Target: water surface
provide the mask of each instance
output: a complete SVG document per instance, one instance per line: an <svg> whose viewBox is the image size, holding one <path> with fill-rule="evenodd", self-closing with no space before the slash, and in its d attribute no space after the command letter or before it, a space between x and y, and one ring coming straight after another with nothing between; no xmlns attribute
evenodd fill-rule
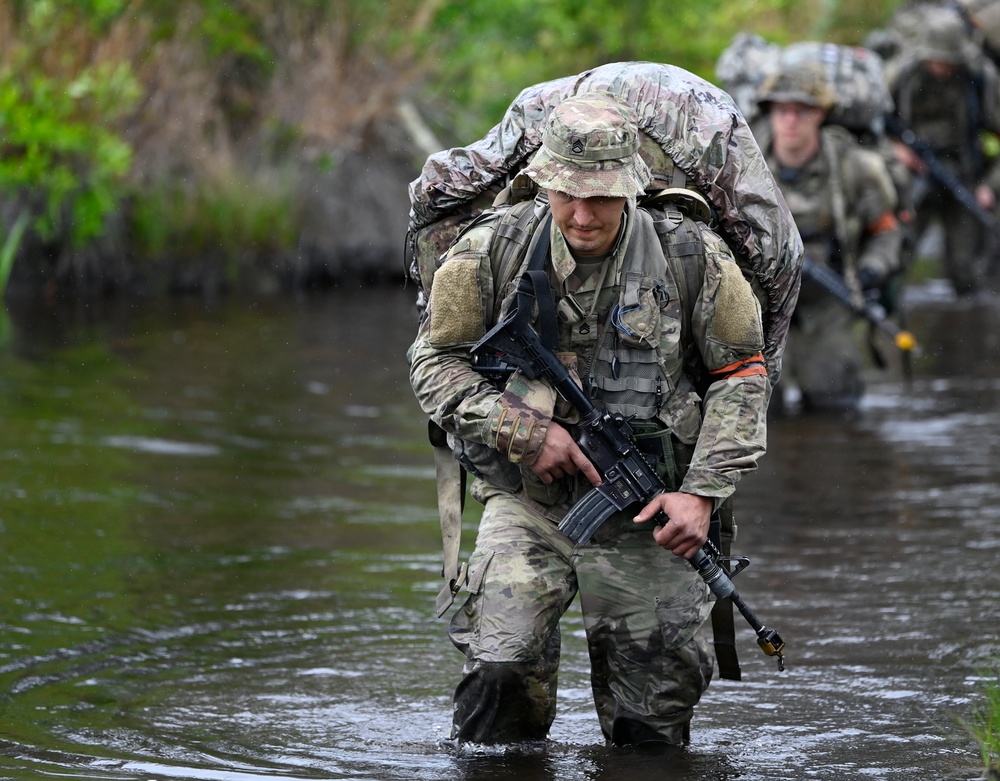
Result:
<svg viewBox="0 0 1000 781"><path fill-rule="evenodd" d="M932 283L910 295L910 326L925 347L908 383L897 369L873 376L862 413L852 417L794 417L772 421L769 454L740 490L738 551L753 559L736 584L764 623L779 630L788 647L785 673L759 651L750 628L739 624L743 682L716 681L697 711L691 747L662 754L604 748L590 699L582 624L575 608L566 618L559 714L547 747L455 752L440 744L450 728L450 696L462 665L432 607L439 584L440 546L426 424L408 390L404 354L414 329L413 290L359 289L257 305L228 301L215 306L113 302L72 309L20 308L12 313L0 352L0 719L0 777L7 779L490 779L679 779L694 781L804 779L972 779L979 776L979 753L965 726L980 691L979 673L999 651L1000 464L1000 299L957 302ZM466 548L474 538L475 508L467 510Z"/></svg>

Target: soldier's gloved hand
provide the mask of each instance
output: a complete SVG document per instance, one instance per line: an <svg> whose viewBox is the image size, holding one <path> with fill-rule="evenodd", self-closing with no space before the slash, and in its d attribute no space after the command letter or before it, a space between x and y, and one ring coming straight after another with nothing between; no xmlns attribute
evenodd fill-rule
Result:
<svg viewBox="0 0 1000 781"><path fill-rule="evenodd" d="M557 394L552 387L540 379L531 380L518 369L509 379L504 390L486 421L487 443L497 449L513 464L523 463L531 465L538 457L554 412Z"/></svg>
<svg viewBox="0 0 1000 781"><path fill-rule="evenodd" d="M857 279L867 299L870 291L878 291L881 283L881 275L872 268L864 267L857 271Z"/></svg>

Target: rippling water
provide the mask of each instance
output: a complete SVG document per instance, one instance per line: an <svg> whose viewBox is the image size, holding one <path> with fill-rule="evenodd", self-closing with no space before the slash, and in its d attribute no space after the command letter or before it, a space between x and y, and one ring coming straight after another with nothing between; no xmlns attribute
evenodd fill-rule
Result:
<svg viewBox="0 0 1000 781"><path fill-rule="evenodd" d="M604 748L591 704L582 623L575 609L566 617L559 713L548 746L455 752L440 743L450 726L450 697L462 663L432 611L441 568L432 471L423 418L410 396L403 355L413 333L412 291L361 290L258 306L110 305L74 310L15 312L0 349L0 630L0 777L116 779L634 779L720 780L978 778L979 753L964 725L980 691L979 673L1000 651L999 572L1000 300L957 303L930 284L913 295L910 325L925 347L908 385L897 371L875 376L861 413L851 419L798 417L773 421L770 453L740 490L738 551L753 559L736 584L763 622L779 630L788 647L785 673L758 651L750 627L739 626L743 682L716 681L697 712L690 748L655 754ZM471 544L476 514L469 508L466 541Z"/></svg>

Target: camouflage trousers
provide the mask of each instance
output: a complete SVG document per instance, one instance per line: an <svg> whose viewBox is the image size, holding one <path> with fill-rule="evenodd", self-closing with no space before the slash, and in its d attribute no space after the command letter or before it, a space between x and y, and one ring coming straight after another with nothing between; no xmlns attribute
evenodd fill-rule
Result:
<svg viewBox="0 0 1000 781"><path fill-rule="evenodd" d="M704 626L714 599L693 568L655 543L649 526L638 527L630 521L633 513L622 513L605 523L596 542L574 547L553 522L520 497L476 484L485 506L474 553L471 558L467 601L454 615L449 632L453 643L467 655L462 679L455 692L453 739L488 743L544 740L555 717L560 643L559 621L579 592L590 656L592 690L602 731L609 742L620 746L651 741L678 744L686 742L693 709L710 683L715 658Z"/></svg>
<svg viewBox="0 0 1000 781"><path fill-rule="evenodd" d="M856 408L863 393L862 358L858 336L854 333L855 319L843 306L833 300L805 301L799 300L789 332L783 359L782 379L785 385L796 384L801 391L803 405L808 408L832 410Z"/></svg>
<svg viewBox="0 0 1000 781"><path fill-rule="evenodd" d="M916 209L916 218L911 229L909 256L904 259L905 267L910 268L916 259L913 255L919 246L919 240L933 223L939 223L944 231L944 244L941 266L959 296L971 294L981 289L990 261L991 254L1000 249L992 245L988 232L969 210L948 193L939 189L933 189L922 197Z"/></svg>

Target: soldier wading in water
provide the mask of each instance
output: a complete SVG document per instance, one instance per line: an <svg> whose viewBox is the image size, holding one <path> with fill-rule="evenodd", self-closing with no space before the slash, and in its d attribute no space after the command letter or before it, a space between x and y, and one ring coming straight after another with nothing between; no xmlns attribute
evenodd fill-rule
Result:
<svg viewBox="0 0 1000 781"><path fill-rule="evenodd" d="M538 197L489 210L459 237L436 272L427 309L410 352L412 389L426 414L474 455L472 496L484 506L466 585L468 597L451 621L450 638L467 659L454 698L453 739L486 743L544 740L555 717L561 617L579 592L591 659L593 694L602 731L610 744L685 744L694 708L711 681L715 659L704 626L712 608L712 594L686 560L705 544L711 517L764 452L769 380L761 352L764 344L760 305L726 243L711 228L668 203L637 205L651 177L641 155L636 111L610 92L593 91L566 98L550 112L540 148L523 172L538 186ZM570 435L574 414L546 382L515 373L499 387L475 371L469 349L506 313L511 285L496 278L506 230L525 216L533 239L517 247L518 279L539 240L545 244L545 269L559 318L558 354L599 409L633 418L633 429L669 487L650 502L613 515L590 541L576 546L557 529L560 519L601 477ZM658 526L649 522L661 511L670 519Z"/></svg>

